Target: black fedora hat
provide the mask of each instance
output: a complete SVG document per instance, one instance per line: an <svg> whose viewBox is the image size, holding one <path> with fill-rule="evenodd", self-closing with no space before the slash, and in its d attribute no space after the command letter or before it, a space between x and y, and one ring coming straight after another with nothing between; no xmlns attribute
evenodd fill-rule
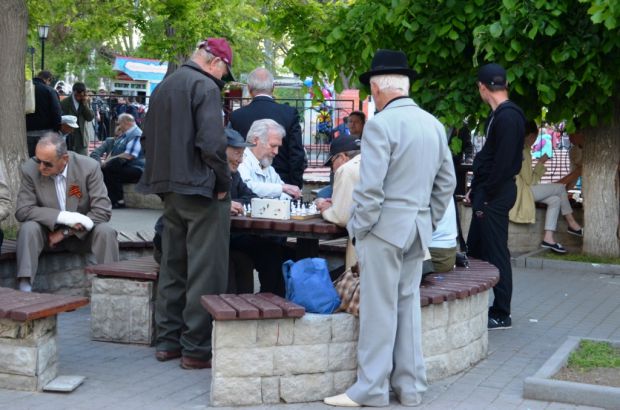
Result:
<svg viewBox="0 0 620 410"><path fill-rule="evenodd" d="M413 81L417 73L413 70L409 68L407 58L404 52L400 51L383 49L379 49L375 54L372 61L370 70L360 75L359 79L362 84L368 86L371 76L387 74L397 74L409 76L410 81Z"/></svg>

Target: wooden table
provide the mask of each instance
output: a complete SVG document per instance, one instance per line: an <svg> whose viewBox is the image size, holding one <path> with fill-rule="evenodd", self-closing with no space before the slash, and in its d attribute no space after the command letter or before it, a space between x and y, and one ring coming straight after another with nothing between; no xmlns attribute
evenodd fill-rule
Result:
<svg viewBox="0 0 620 410"><path fill-rule="evenodd" d="M231 233L243 233L262 236L268 235L273 236L284 236L296 238L296 258L299 259L318 256L320 239L333 239L348 236L346 229L326 221L319 217L305 220L280 220L256 218L241 216L231 216Z"/></svg>

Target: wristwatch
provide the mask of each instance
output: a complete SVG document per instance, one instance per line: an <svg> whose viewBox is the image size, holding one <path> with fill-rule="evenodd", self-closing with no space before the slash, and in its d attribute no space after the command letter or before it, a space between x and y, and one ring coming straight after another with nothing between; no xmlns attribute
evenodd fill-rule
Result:
<svg viewBox="0 0 620 410"><path fill-rule="evenodd" d="M64 238L66 238L70 236L70 230L68 229L63 229L62 232Z"/></svg>

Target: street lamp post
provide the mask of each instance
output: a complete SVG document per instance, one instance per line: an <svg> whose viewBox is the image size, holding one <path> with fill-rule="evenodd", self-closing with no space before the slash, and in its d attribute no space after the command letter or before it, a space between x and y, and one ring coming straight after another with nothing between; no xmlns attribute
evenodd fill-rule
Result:
<svg viewBox="0 0 620 410"><path fill-rule="evenodd" d="M34 60L35 48L31 46L29 46L28 49L31 59L31 67L33 78L35 74L34 73Z"/></svg>
<svg viewBox="0 0 620 410"><path fill-rule="evenodd" d="M44 70L44 48L45 40L47 39L49 31L49 25L45 24L44 25L38 26L38 34L41 41L41 70Z"/></svg>

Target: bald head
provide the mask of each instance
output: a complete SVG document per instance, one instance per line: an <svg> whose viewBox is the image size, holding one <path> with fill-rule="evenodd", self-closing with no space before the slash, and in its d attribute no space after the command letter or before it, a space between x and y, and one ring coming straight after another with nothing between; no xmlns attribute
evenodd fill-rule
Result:
<svg viewBox="0 0 620 410"><path fill-rule="evenodd" d="M248 75L248 87L251 95L254 96L260 94L266 94L271 95L273 91L274 85L274 80L273 76L267 69L263 68L257 68Z"/></svg>

